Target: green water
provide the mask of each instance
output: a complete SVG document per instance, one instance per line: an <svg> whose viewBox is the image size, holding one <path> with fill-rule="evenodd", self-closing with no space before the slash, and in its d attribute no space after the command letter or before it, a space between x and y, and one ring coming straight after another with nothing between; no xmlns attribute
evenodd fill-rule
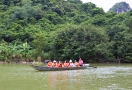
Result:
<svg viewBox="0 0 132 90"><path fill-rule="evenodd" d="M99 65L101 64L96 64L97 68L91 68L83 70L64 71L50 71L42 72L34 70L33 68L28 65L9 64L0 64L0 90L132 90L132 64L109 64L110 65L106 64Z"/></svg>

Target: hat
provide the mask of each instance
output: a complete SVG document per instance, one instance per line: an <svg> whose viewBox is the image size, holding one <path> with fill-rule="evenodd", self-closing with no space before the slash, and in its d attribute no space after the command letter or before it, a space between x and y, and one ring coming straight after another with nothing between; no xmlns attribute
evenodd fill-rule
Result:
<svg viewBox="0 0 132 90"><path fill-rule="evenodd" d="M71 62L72 62L72 60L68 61Z"/></svg>
<svg viewBox="0 0 132 90"><path fill-rule="evenodd" d="M52 61L55 62L56 62L56 60Z"/></svg>

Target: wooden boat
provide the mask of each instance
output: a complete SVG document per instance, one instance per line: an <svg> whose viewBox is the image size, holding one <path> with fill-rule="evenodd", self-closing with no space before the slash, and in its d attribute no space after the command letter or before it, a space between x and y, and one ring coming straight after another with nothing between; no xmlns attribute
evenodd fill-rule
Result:
<svg viewBox="0 0 132 90"><path fill-rule="evenodd" d="M31 65L31 68L32 66L35 70L44 71L56 71L69 70L74 70L85 69L90 65L88 64L84 64L83 66L79 67L60 67L62 68L55 67L51 67L43 66L35 65Z"/></svg>

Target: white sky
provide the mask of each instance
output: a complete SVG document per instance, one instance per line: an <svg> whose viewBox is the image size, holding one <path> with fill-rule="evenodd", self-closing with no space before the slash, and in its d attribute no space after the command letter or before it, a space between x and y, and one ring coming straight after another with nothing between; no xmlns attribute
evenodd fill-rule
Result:
<svg viewBox="0 0 132 90"><path fill-rule="evenodd" d="M104 8L102 9L106 12L112 7L114 6L112 5L116 5L114 4L120 2L124 1L129 4L132 9L132 0L82 0L82 2L86 3L87 2L92 2L93 3L98 7Z"/></svg>

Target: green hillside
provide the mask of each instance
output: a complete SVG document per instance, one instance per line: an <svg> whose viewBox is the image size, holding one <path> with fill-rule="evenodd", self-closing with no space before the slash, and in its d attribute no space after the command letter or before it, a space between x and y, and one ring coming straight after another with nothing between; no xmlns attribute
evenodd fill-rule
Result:
<svg viewBox="0 0 132 90"><path fill-rule="evenodd" d="M123 13L119 14L113 12L109 12L105 13L103 9L98 7L94 4L90 2L88 3L84 3L80 0L1 0L0 3L0 55L0 60L3 61L13 62L25 60L26 61L42 60L49 59L54 60L52 59L61 60L77 59L80 57L86 62L132 62L132 25L131 27L132 21L132 10L128 11L127 13Z"/></svg>

